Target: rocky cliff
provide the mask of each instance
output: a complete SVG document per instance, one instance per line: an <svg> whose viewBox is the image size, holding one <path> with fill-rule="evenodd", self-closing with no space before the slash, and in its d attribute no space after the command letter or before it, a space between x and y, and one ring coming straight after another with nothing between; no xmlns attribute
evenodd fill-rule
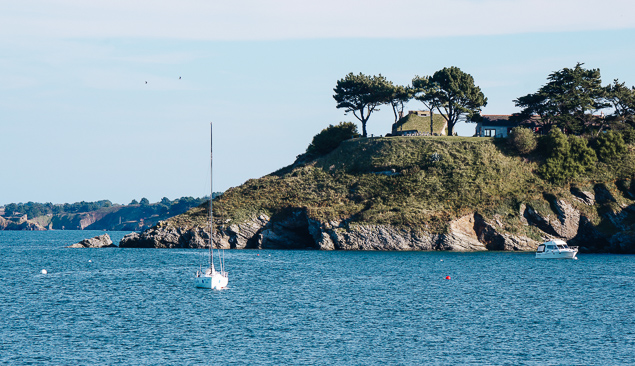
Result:
<svg viewBox="0 0 635 366"><path fill-rule="evenodd" d="M26 215L19 218L12 218L6 219L0 216L0 230L10 230L33 231L39 231L46 230L46 228L36 222L31 220L27 220Z"/></svg>
<svg viewBox="0 0 635 366"><path fill-rule="evenodd" d="M554 203L555 213L544 215L524 203L519 213L524 226L538 230L543 234L539 242L524 235L510 233L500 216L489 220L477 213L463 216L449 222L447 233L431 233L412 228L395 227L391 225L363 224L340 221L321 222L309 218L305 209L291 210L287 216L273 220L265 214L237 224L233 224L215 231L213 241L214 248L233 249L297 249L342 250L435 251L534 251L539 243L550 238L559 238L579 247L581 252L635 253L635 237L628 230L611 235L600 232L583 214L563 199ZM133 233L124 237L118 246L126 247L169 248L207 248L209 239L209 229L202 227L173 227L164 221L142 233ZM610 213L608 217L616 224L628 227L629 223L623 221L632 219L631 215ZM591 193L585 192L590 197L594 197Z"/></svg>
<svg viewBox="0 0 635 366"><path fill-rule="evenodd" d="M215 212L213 246L219 248L248 249L387 250L513 251L533 251L541 241L552 238L560 238L580 247L581 252L635 253L635 179L635 159L627 160L617 173L611 166L601 166L581 179L560 187L541 180L535 173L536 163L524 158L507 154L493 140L481 139L384 138L349 141L330 154L309 162L298 163L259 179L250 180L241 186L229 190L214 202ZM201 206L185 214L162 222L142 233L129 234L120 242L121 247L204 248L209 238L207 207Z"/></svg>

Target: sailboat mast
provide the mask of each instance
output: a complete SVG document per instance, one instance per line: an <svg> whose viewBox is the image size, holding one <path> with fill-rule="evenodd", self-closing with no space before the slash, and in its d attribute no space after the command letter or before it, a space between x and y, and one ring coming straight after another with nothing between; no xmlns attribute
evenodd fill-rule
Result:
<svg viewBox="0 0 635 366"><path fill-rule="evenodd" d="M212 247L213 239L213 208L212 204L213 188L213 129L212 122L210 122L210 238L209 242L210 254L210 266L213 270L214 266L213 261L213 251Z"/></svg>

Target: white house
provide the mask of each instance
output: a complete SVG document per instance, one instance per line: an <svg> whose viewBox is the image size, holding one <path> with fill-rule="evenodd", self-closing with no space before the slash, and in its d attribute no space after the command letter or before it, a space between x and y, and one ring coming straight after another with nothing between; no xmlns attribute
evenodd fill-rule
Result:
<svg viewBox="0 0 635 366"><path fill-rule="evenodd" d="M510 115L482 115L482 119L479 123L478 121L475 130L475 136L480 137L507 137L510 133L512 128L519 126L518 122L513 122L508 119L512 116Z"/></svg>

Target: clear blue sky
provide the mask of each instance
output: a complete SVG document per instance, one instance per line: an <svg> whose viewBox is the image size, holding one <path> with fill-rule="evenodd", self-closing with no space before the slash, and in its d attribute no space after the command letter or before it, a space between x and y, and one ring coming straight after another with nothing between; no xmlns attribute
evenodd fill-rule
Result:
<svg viewBox="0 0 635 366"><path fill-rule="evenodd" d="M544 84L549 73L583 62L587 68L600 68L604 85L616 78L635 86L635 5L631 1L547 0L345 1L306 2L291 0L221 2L196 0L175 1L157 0L90 2L82 0L29 0L0 3L0 146L3 150L0 181L0 204L31 201L60 203L106 199L123 204L146 197L153 203L164 197L201 196L209 193L209 122L214 122L214 191L222 191L292 163L297 155L303 153L314 135L330 124L357 119L336 109L332 94L336 81L349 73L381 74L397 84L409 84L415 75L429 75L446 66L455 66L472 75L490 101L483 114L508 114L518 111L511 100L535 91ZM389 107L385 107L369 119L368 132L376 135L388 133L394 118ZM473 135L474 124L458 127L459 135ZM414 101L406 109L423 109L421 103Z"/></svg>

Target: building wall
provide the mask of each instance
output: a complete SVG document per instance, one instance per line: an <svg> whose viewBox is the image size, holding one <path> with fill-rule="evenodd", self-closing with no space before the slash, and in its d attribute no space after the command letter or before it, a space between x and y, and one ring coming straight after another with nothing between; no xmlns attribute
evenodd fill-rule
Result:
<svg viewBox="0 0 635 366"><path fill-rule="evenodd" d="M484 137L496 137L500 138L508 136L508 130L512 127L508 126L489 126L478 123L475 131L477 136Z"/></svg>

